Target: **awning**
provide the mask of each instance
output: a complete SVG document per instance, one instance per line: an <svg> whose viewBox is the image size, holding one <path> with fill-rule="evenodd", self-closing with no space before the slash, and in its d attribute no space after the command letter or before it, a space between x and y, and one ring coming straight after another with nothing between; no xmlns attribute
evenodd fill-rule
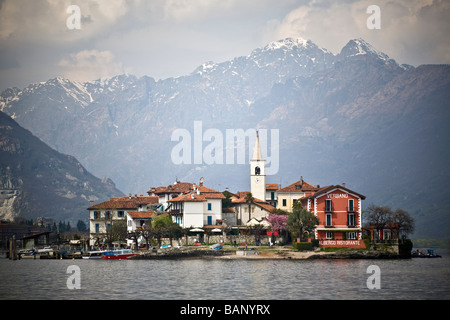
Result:
<svg viewBox="0 0 450 320"><path fill-rule="evenodd" d="M193 232L202 232L205 230L198 228L193 228L195 229L191 229L188 231Z"/></svg>
<svg viewBox="0 0 450 320"><path fill-rule="evenodd" d="M215 228L210 231L214 232L221 232L222 230L218 228Z"/></svg>

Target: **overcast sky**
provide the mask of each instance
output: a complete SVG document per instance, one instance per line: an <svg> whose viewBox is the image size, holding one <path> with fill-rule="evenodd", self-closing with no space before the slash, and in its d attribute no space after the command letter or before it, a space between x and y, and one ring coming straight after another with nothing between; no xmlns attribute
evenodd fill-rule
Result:
<svg viewBox="0 0 450 320"><path fill-rule="evenodd" d="M337 54L349 40L360 37L399 62L417 65L429 63L450 63L450 0L401 0L397 1L365 0L330 1L314 0L307 1L291 0L35 0L0 0L0 90L15 86L23 88L29 84L60 76L75 80L86 81L127 73L138 76L149 75L157 80L189 74L198 66L208 61L221 62L237 57L250 54L253 49L263 46L270 42L288 37L303 37ZM81 29L68 29L67 21L74 12L66 10L72 5L79 6L81 15ZM366 22L373 15L366 10L371 4L380 7L380 29L369 29Z"/></svg>

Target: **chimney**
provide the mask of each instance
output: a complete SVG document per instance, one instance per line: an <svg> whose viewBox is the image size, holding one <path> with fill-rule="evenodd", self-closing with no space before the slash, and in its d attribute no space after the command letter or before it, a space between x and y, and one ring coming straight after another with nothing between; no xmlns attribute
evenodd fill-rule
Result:
<svg viewBox="0 0 450 320"><path fill-rule="evenodd" d="M200 195L200 190L199 189L195 190L197 191L197 195Z"/></svg>
<svg viewBox="0 0 450 320"><path fill-rule="evenodd" d="M301 176L300 181L300 182L303 187L303 181L304 183L303 179L303 176Z"/></svg>
<svg viewBox="0 0 450 320"><path fill-rule="evenodd" d="M202 177L200 178L200 182L199 186L202 187L203 185L204 178Z"/></svg>
<svg viewBox="0 0 450 320"><path fill-rule="evenodd" d="M344 182L343 184L342 182L342 186L345 188L346 187L346 183Z"/></svg>
<svg viewBox="0 0 450 320"><path fill-rule="evenodd" d="M129 194L129 198L131 201L132 197L132 194L130 192Z"/></svg>
<svg viewBox="0 0 450 320"><path fill-rule="evenodd" d="M194 199L194 193L191 193L191 199Z"/></svg>

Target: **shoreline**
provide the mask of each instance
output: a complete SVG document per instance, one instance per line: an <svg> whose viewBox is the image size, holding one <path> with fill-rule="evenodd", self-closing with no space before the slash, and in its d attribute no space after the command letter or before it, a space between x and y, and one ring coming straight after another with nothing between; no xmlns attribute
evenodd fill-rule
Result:
<svg viewBox="0 0 450 320"><path fill-rule="evenodd" d="M217 251L213 250L198 249L196 250L172 250L162 253L155 254L153 253L141 253L128 259L146 260L169 259L193 259L197 258L206 259L233 260L302 260L325 259L407 259L411 256L402 256L398 254L383 250L366 250L350 251L340 250L333 252L309 251L297 251L288 249L260 250L241 250L243 251L221 250Z"/></svg>

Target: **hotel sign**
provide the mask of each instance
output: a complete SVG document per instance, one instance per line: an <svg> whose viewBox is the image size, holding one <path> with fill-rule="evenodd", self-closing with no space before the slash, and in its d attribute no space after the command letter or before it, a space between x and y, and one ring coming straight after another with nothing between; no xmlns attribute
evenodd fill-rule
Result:
<svg viewBox="0 0 450 320"><path fill-rule="evenodd" d="M365 248L365 243L361 240L320 240L319 242L319 246L322 247L341 247L360 248Z"/></svg>
<svg viewBox="0 0 450 320"><path fill-rule="evenodd" d="M348 198L348 194L344 193L338 193L340 194L333 193L332 194L328 194L327 197L328 199L333 198Z"/></svg>

